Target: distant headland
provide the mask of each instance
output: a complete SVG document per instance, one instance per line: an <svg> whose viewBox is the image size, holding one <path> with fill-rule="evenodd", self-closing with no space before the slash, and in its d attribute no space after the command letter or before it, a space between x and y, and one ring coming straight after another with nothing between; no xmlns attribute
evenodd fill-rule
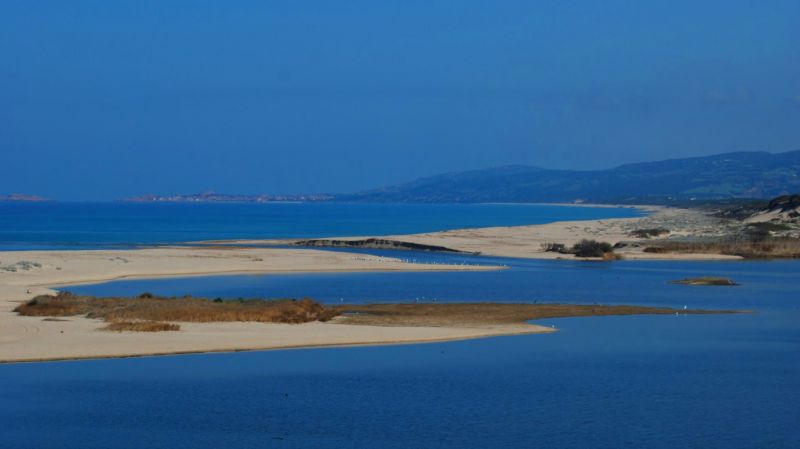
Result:
<svg viewBox="0 0 800 449"><path fill-rule="evenodd" d="M128 202L235 202L242 203L343 201L349 202L410 203L563 203L608 204L645 204L693 207L708 203L718 204L722 202L740 203L744 200L764 200L800 191L800 150L781 153L755 152L738 152L699 157L623 165L605 170L575 170L549 169L519 165L443 174L355 193L276 195L221 194L213 192L167 195L147 195L124 199Z"/></svg>
<svg viewBox="0 0 800 449"><path fill-rule="evenodd" d="M206 192L194 194L158 195L145 195L123 199L124 202L158 202L181 203L187 202L196 203L200 202L254 203L283 202L310 202L327 201L335 198L331 195L318 194L304 195L275 195L261 194L257 195L237 194L223 194L212 192Z"/></svg>
<svg viewBox="0 0 800 449"><path fill-rule="evenodd" d="M0 195L0 202L43 202L52 201L50 199L35 195L31 195L15 193L12 193L7 195Z"/></svg>

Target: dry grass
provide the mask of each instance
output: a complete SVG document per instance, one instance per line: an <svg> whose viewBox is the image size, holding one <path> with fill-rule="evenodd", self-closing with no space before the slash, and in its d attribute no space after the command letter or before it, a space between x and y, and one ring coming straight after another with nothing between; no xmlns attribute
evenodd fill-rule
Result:
<svg viewBox="0 0 800 449"><path fill-rule="evenodd" d="M102 330L120 332L126 331L139 332L151 332L174 331L179 331L180 327L178 324L154 321L119 321L117 322L113 322L100 329Z"/></svg>
<svg viewBox="0 0 800 449"><path fill-rule="evenodd" d="M14 309L22 315L55 317L84 315L91 318L101 318L110 323L102 330L148 332L178 330L178 325L170 322L215 322L252 321L268 323L301 323L315 321L327 321L342 314L341 323L390 326L475 326L517 324L536 319L567 317L648 314L675 314L676 309L635 306L498 303L396 304L340 305L325 307L313 300L270 300L220 301L196 298L166 298L144 295L134 298L100 298L62 293L56 296L39 296ZM732 313L728 311L682 310L679 313L701 314L712 313Z"/></svg>
<svg viewBox="0 0 800 449"><path fill-rule="evenodd" d="M536 319L571 317L649 314L674 314L679 311L675 309L636 306L551 304L486 303L427 304L381 304L336 306L336 310L342 314L341 322L349 324L392 326L463 326L517 324ZM698 314L721 313L734 313L730 311L680 310L680 313Z"/></svg>
<svg viewBox="0 0 800 449"><path fill-rule="evenodd" d="M800 239L785 237L770 237L759 240L753 240L742 238L723 238L714 240L694 241L673 241L669 240L654 242L644 249L644 252L657 253L695 253L733 255L751 259L766 258L800 258Z"/></svg>
<svg viewBox="0 0 800 449"><path fill-rule="evenodd" d="M55 296L47 295L37 296L14 310L22 315L33 316L71 316L84 315L90 318L99 318L109 322L126 321L142 321L163 322L167 321L192 322L226 322L239 321L298 324L313 321L325 321L335 316L335 312L310 299L294 300L266 300L216 301L200 298L187 297L177 298L154 297L150 295L142 295L136 298L100 298L88 296L81 296L62 292Z"/></svg>
<svg viewBox="0 0 800 449"><path fill-rule="evenodd" d="M680 280L673 281L669 282L673 284L690 285L715 286L735 286L739 284L730 279L718 277L714 277L706 276L707 277L692 278L688 278Z"/></svg>

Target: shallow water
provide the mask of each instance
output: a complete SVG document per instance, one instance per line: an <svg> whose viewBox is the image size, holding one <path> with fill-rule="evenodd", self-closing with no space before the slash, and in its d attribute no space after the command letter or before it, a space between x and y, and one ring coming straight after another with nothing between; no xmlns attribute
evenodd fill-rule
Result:
<svg viewBox="0 0 800 449"><path fill-rule="evenodd" d="M479 258L403 252L409 258L508 264L512 268L500 272L239 276L118 282L70 289L92 294L131 294L147 290L161 294L193 294L211 296L310 296L327 301L409 301L425 295L425 301L493 300L619 303L755 310L749 314L609 317L541 320L540 324L558 326L558 333L415 345L275 351L0 366L0 421L4 426L2 447L39 448L165 447L422 448L551 447L586 448L795 448L800 436L800 264L794 261L758 262L626 262L602 263ZM732 277L743 285L736 287L671 286L668 280L710 274Z"/></svg>
<svg viewBox="0 0 800 449"><path fill-rule="evenodd" d="M800 261L724 261L702 262L668 261L621 261L606 263L590 261L532 260L475 256L446 255L411 251L383 251L370 250L361 252L402 258L410 261L499 265L511 267L503 270L479 272L331 273L265 275L233 275L120 281L91 285L66 287L71 292L102 296L134 296L146 291L167 296L191 295L215 298L267 298L310 297L323 302L334 302L469 301L544 302L636 304L654 306L725 308L748 308L799 307L800 301L788 301L782 295L795 289L800 293ZM718 287L674 285L669 281L698 276L719 276L731 278L742 284L734 287Z"/></svg>
<svg viewBox="0 0 800 449"><path fill-rule="evenodd" d="M329 236L402 234L472 227L535 224L557 221L640 216L640 210L628 208L580 207L516 204L365 204L333 203L268 203L264 204L174 203L0 203L0 250L69 249L104 248L218 239L257 238L305 238Z"/></svg>

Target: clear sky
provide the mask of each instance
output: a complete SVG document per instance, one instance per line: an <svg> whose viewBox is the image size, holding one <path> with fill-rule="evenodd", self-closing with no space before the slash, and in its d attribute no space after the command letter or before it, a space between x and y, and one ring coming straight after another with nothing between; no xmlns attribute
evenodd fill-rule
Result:
<svg viewBox="0 0 800 449"><path fill-rule="evenodd" d="M461 0L267 1L56 1L2 0L0 12L0 194L21 191L61 199L110 199L145 193L189 193L208 190L233 193L350 192L443 172L512 164L584 169L607 168L621 163L745 150L787 151L800 148L800 0L741 1L568 1Z"/></svg>

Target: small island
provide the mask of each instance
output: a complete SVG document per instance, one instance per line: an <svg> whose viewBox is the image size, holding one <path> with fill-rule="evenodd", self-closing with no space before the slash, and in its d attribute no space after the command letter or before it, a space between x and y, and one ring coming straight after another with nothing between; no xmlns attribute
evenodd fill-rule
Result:
<svg viewBox="0 0 800 449"><path fill-rule="evenodd" d="M591 305L547 303L392 303L324 305L310 298L296 299L235 299L156 296L150 293L144 293L136 297L96 297L60 292L55 295L39 295L17 307L14 311L23 316L46 317L50 319L79 316L103 321L109 324L97 330L151 332L180 330L179 322L190 323L253 322L264 323L295 324L314 322L371 326L450 327L528 325L529 321L537 319L598 316L655 314L676 314L678 309L625 305ZM732 311L697 310L680 310L685 314L735 313Z"/></svg>

